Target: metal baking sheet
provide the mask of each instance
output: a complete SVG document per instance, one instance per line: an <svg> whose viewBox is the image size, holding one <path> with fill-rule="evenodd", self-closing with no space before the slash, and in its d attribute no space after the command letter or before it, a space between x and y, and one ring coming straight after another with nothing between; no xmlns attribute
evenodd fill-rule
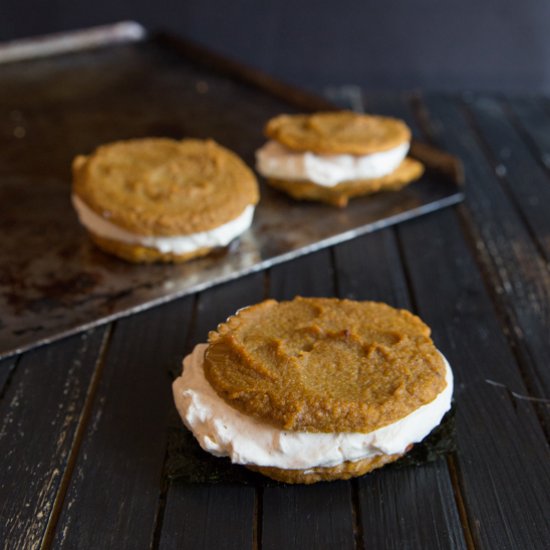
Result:
<svg viewBox="0 0 550 550"><path fill-rule="evenodd" d="M133 265L104 254L91 244L70 205L70 163L75 154L91 152L100 143L132 137L155 136L212 138L240 154L249 165L254 165L254 151L263 143L262 128L266 120L279 113L319 108L323 103L250 70L205 54L195 47L179 47L176 41L158 37L139 40L134 31L123 44L119 35L112 45L92 43L107 47L84 50L78 47L78 36L91 41L86 32L71 35L71 52L3 64L0 74L0 320L0 358L140 310L186 295L386 226L459 202L463 196L455 180L431 170L419 181L401 191L356 199L344 210L319 204L295 202L261 183L261 200L251 229L234 246L213 256L179 265ZM26 43L26 57L33 57Z"/></svg>

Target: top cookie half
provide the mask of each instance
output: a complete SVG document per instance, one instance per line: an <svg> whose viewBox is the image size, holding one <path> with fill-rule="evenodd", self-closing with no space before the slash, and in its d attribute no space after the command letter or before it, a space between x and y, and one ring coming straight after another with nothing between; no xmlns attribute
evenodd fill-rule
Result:
<svg viewBox="0 0 550 550"><path fill-rule="evenodd" d="M270 120L265 127L266 136L295 151L307 151L319 154L335 155L340 154L363 155L371 154L388 150L410 141L411 133L407 125L402 121L394 118L379 116L360 114L348 111L324 112L307 115L280 115Z"/></svg>
<svg viewBox="0 0 550 550"><path fill-rule="evenodd" d="M240 216L246 207L257 203L259 199L258 185L255 176L238 156L211 140L186 139L179 141L162 138L150 138L116 142L101 146L89 156L77 156L73 163L73 191L88 207L107 220L133 233L144 235L164 236L183 235L211 230Z"/></svg>
<svg viewBox="0 0 550 550"><path fill-rule="evenodd" d="M416 316L381 303L321 298L298 298L288 302L269 300L242 310L210 333L204 366L206 378L221 397L233 407L285 430L313 432L370 432L399 420L431 401L446 387L444 362L430 338L430 329Z"/></svg>

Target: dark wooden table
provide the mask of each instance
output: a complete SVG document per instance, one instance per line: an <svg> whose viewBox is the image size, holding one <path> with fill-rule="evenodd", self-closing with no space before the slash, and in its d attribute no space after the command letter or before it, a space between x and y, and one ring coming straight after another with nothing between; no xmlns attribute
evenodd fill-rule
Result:
<svg viewBox="0 0 550 550"><path fill-rule="evenodd" d="M466 203L340 245L60 341L0 362L0 540L6 549L39 548L206 548L265 549L314 548L422 549L435 548L537 549L550 548L550 490L548 440L550 421L550 107L548 99L466 95L461 96L365 97L368 110L405 117L418 137L460 156L466 168ZM208 331L241 306L269 297L284 299L298 294L380 300L417 312L433 329L434 340L453 365L456 379L457 452L423 467L381 470L354 481L290 487L204 486L169 482L165 475L168 430L177 420L172 403L169 372L195 344L204 340Z"/></svg>

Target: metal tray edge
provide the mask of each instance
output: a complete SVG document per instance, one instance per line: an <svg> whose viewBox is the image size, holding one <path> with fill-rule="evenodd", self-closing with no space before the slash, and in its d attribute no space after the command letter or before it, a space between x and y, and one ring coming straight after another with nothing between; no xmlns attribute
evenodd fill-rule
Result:
<svg viewBox="0 0 550 550"><path fill-rule="evenodd" d="M147 30L140 24L134 21L123 21L113 24L93 27L85 29L51 34L0 43L0 64L45 57L82 50L108 46L118 43L141 41L147 37Z"/></svg>

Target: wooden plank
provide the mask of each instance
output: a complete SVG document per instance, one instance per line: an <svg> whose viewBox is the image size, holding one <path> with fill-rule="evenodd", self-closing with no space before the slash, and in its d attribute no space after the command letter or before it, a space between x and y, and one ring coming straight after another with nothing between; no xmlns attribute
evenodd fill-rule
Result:
<svg viewBox="0 0 550 550"><path fill-rule="evenodd" d="M539 246L547 261L550 260L550 216L548 215L550 202L550 175L538 162L528 144L508 118L507 114L500 101L492 96L469 96L465 103L473 116L474 125L488 149L493 160L495 170L520 213L525 224L530 228L532 238Z"/></svg>
<svg viewBox="0 0 550 550"><path fill-rule="evenodd" d="M93 380L97 362L105 332L103 328L28 352L22 356L4 397L0 404L0 454L2 461L0 472L0 539L4 548L36 548L40 546L47 527L79 427L83 420L83 408Z"/></svg>
<svg viewBox="0 0 550 550"><path fill-rule="evenodd" d="M234 486L229 487L205 486L200 487L174 482L169 484L160 535L160 549L180 548L207 549L211 548L244 549L253 547L256 525L256 490L251 487ZM196 310L196 316L192 338L192 345L206 341L207 333L240 308L262 300L264 293L264 274L259 273L209 290L199 295Z"/></svg>
<svg viewBox="0 0 550 550"><path fill-rule="evenodd" d="M307 486L294 486L264 489L262 544L261 548L265 550L322 548L349 549L355 548L351 502L351 482L338 481L340 482L323 483Z"/></svg>
<svg viewBox="0 0 550 550"><path fill-rule="evenodd" d="M281 488L266 487L263 492L263 514L261 546L264 550L315 548L325 547L342 549L355 547L354 534L354 515L351 486L349 482L319 484L312 486L289 486ZM334 296L335 283L330 251L324 250L273 268L270 272L269 296L279 300L292 299L295 295L310 296Z"/></svg>
<svg viewBox="0 0 550 550"><path fill-rule="evenodd" d="M269 297L279 300L289 300L298 295L305 296L333 296L336 290L334 276L334 269L332 263L330 250L323 250L274 267L269 271Z"/></svg>
<svg viewBox="0 0 550 550"><path fill-rule="evenodd" d="M162 471L165 455L168 415L172 406L169 370L180 363L189 326L192 301L186 298L121 320L115 326L88 426L86 430L53 541L56 548L145 548L151 545L155 527Z"/></svg>
<svg viewBox="0 0 550 550"><path fill-rule="evenodd" d="M506 98L505 103L512 114L515 122L522 128L524 135L538 159L545 168L550 169L550 110L543 98L527 97L513 97L511 98Z"/></svg>
<svg viewBox="0 0 550 550"><path fill-rule="evenodd" d="M335 248L334 252L338 292L341 297L359 300L366 300L383 301L395 307L411 308L408 288L404 275L394 230L386 229L343 244Z"/></svg>
<svg viewBox="0 0 550 550"><path fill-rule="evenodd" d="M460 208L462 218L473 242L478 260L488 278L487 285L498 308L506 321L506 329L517 351L525 386L509 386L511 391L528 394L535 397L550 397L550 337L550 275L547 264L540 254L516 208L503 188L479 146L479 141L469 125L463 109L455 102L450 99L439 96L426 98L426 128L440 144L463 159L466 171L466 208ZM544 421L546 433L550 433L550 407L538 407L538 413Z"/></svg>
<svg viewBox="0 0 550 550"><path fill-rule="evenodd" d="M444 459L434 464L416 468L392 469L382 469L360 479L358 483L359 512L365 548L465 548L465 544L450 475ZM361 300L367 299L383 301L397 307L411 309L407 285L400 258L394 230L389 229L368 235L337 247L335 253L337 276L341 295Z"/></svg>
<svg viewBox="0 0 550 550"><path fill-rule="evenodd" d="M255 488L232 486L185 486L181 484L171 484L168 494L168 500L160 542L160 549L214 549L218 548L239 550L253 547L255 516Z"/></svg>

